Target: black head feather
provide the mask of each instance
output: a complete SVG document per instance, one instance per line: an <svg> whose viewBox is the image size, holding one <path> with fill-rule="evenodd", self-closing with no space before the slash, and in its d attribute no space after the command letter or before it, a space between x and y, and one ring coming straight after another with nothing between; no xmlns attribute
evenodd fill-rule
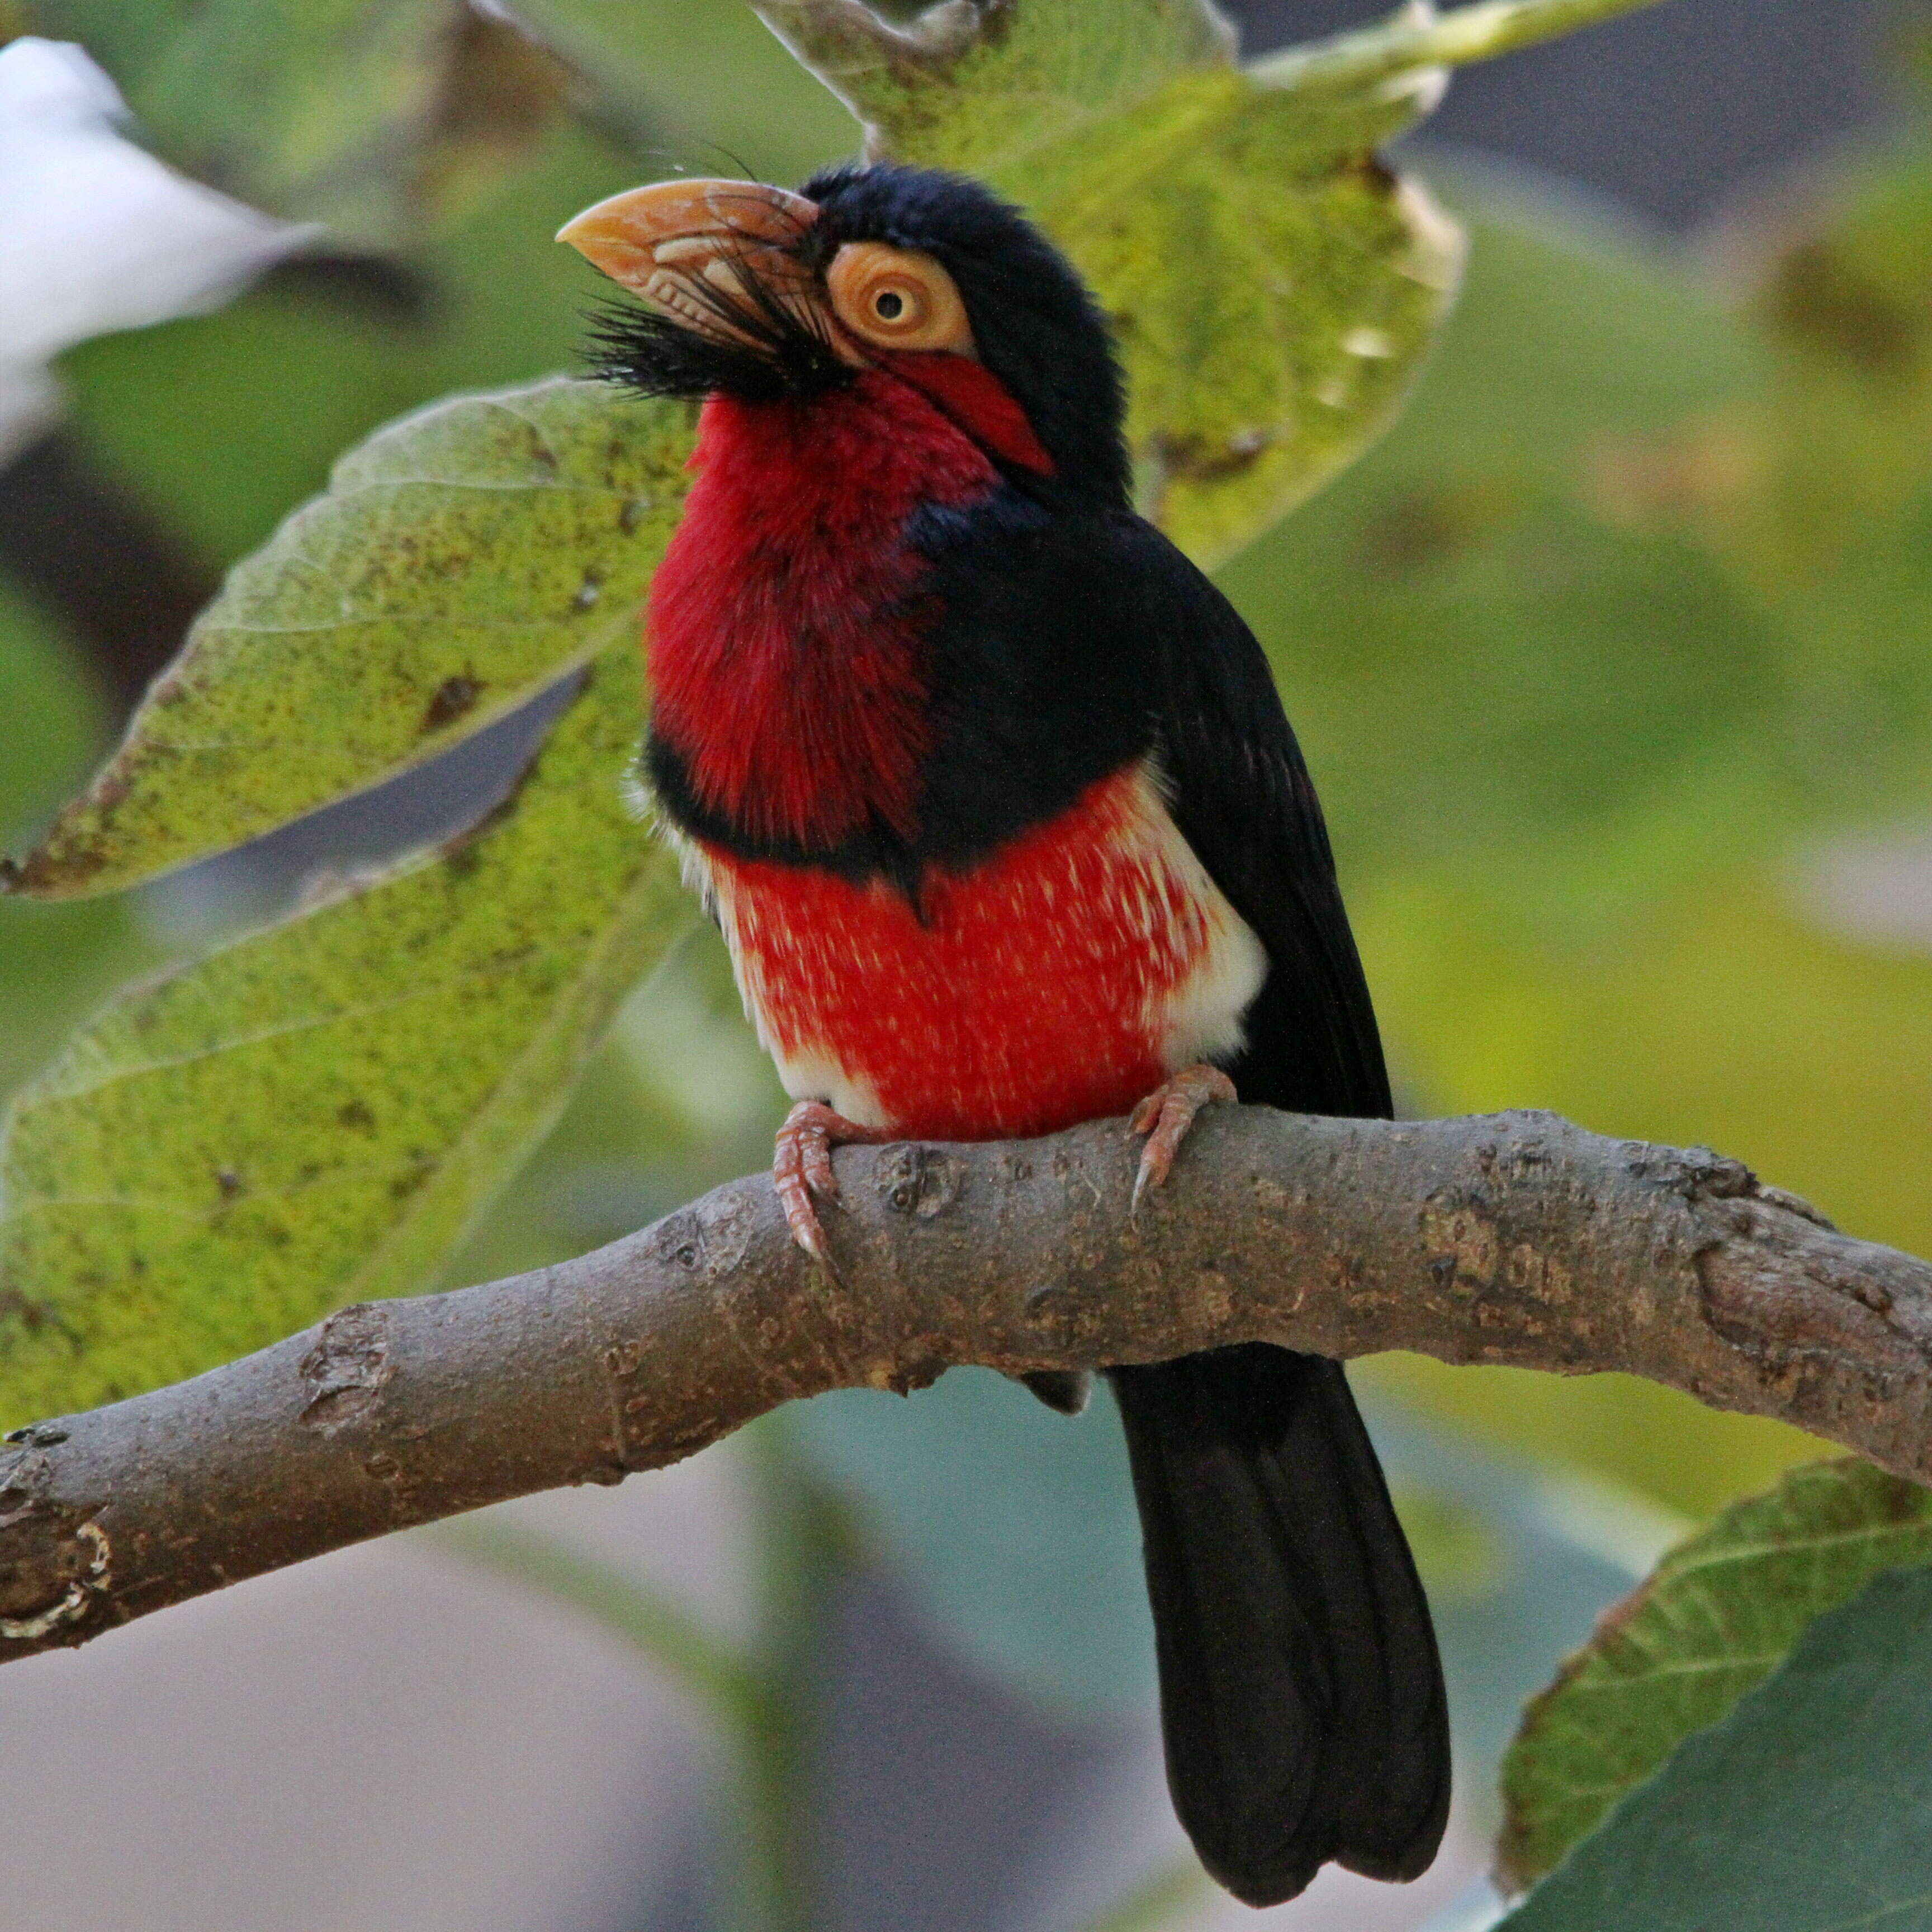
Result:
<svg viewBox="0 0 1932 1932"><path fill-rule="evenodd" d="M980 182L958 174L889 164L842 165L816 174L799 191L820 207L817 237L827 257L845 242L876 241L931 254L950 272L962 297L979 356L1024 410L1035 435L1053 458L1060 480L1081 495L1124 508L1129 501L1129 466L1122 436L1125 390L1105 316L1070 263L1022 213Z"/></svg>

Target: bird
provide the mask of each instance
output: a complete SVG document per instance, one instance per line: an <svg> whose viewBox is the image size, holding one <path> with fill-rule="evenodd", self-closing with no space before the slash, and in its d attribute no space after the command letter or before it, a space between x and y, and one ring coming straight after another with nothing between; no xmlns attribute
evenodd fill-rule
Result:
<svg viewBox="0 0 1932 1932"><path fill-rule="evenodd" d="M1211 581L1132 506L1123 373L1108 320L1069 260L1022 211L969 176L879 160L824 169L800 187L681 177L612 195L560 232L624 291L592 323L590 368L632 393L700 402L685 512L650 590L644 625L652 706L639 764L650 812L724 934L743 1004L794 1103L776 1142L773 1175L794 1239L829 1268L840 1144L1025 1138L1123 1114L1144 1138L1135 1193L1163 1184L1201 1108L1238 1098L1298 1112L1385 1118L1393 1112L1381 1041L1316 796L1258 643ZM1297 1896L1330 1862L1382 1880L1419 1876L1438 1848L1450 1794L1447 1707L1429 1606L1340 1363L1257 1342L1105 1370L1120 1417L1142 1530L1168 1778L1177 1815L1210 1875L1255 1906ZM1044 1376L1035 1390L1057 1407L1078 1406L1070 1378Z"/></svg>

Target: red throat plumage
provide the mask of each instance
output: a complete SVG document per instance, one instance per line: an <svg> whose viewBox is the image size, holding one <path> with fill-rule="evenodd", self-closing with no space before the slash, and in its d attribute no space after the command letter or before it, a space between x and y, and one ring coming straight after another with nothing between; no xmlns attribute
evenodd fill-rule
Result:
<svg viewBox="0 0 1932 1932"><path fill-rule="evenodd" d="M902 835L912 830L920 763L928 746L922 614L915 590L921 562L902 540L906 518L921 503L961 506L985 495L998 480L988 455L922 391L878 369L831 395L806 401L748 404L716 397L704 405L686 514L652 586L648 621L654 728L686 758L698 799L760 841L830 846L877 820Z"/></svg>

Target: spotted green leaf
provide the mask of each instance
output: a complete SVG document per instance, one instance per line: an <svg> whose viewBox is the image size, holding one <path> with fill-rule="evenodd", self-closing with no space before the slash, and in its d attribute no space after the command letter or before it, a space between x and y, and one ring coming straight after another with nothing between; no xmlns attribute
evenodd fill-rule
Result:
<svg viewBox="0 0 1932 1932"><path fill-rule="evenodd" d="M1208 0L1006 0L998 5L944 0L903 26L888 24L856 0L753 0L759 14L863 123L869 153L988 175L1023 152L1144 103L1184 70L1228 68L1236 44L1232 28Z"/></svg>
<svg viewBox="0 0 1932 1932"><path fill-rule="evenodd" d="M1926 1932L1932 1925L1927 1846L1932 1833L1932 1736L1924 1718L1932 1695L1932 1570L1918 1567L1885 1574L1807 1630L1778 1669L1714 1726L1685 1741L1656 1778L1631 1796L1502 1925L1503 1932Z"/></svg>
<svg viewBox="0 0 1932 1932"><path fill-rule="evenodd" d="M266 546L237 568L135 717L124 746L16 870L15 889L52 898L112 890L243 842L442 751L620 640L634 640L642 596L681 506L691 428L684 410L620 400L606 386L560 380L436 404L381 430L338 464L327 493L292 515Z"/></svg>
<svg viewBox="0 0 1932 1932"><path fill-rule="evenodd" d="M14 1103L0 1161L0 1406L7 1422L98 1402L198 1371L289 1333L344 1300L419 1288L475 1214L549 1124L617 1004L690 924L694 912L663 853L624 808L620 777L638 735L642 694L639 654L627 644L604 654L502 814L482 832L118 998Z"/></svg>
<svg viewBox="0 0 1932 1932"><path fill-rule="evenodd" d="M1364 448L1392 420L1430 345L1461 274L1462 232L1416 183L1401 182L1373 159L1374 142L1400 123L1384 104L1365 104L1358 116L1307 113L1298 96L1259 88L1231 71L1186 74L1119 121L1027 154L994 178L1031 207L1075 262L1112 317L1130 382L1127 432L1142 509L1204 566L1222 562L1265 530Z"/></svg>
<svg viewBox="0 0 1932 1932"><path fill-rule="evenodd" d="M1142 507L1198 559L1212 565L1241 549L1366 446L1387 425L1420 367L1460 274L1462 234L1416 184L1400 180L1375 158L1377 145L1414 120L1422 106L1413 83L1263 85L1234 68L1226 23L1198 0L1020 0L984 10L957 0L896 29L848 0L764 0L760 11L866 122L869 152L980 173L1030 209L1075 260L1114 321L1130 382L1130 434Z"/></svg>
<svg viewBox="0 0 1932 1932"><path fill-rule="evenodd" d="M1501 1842L1501 1868L1514 1885L1525 1886L1546 1874L1628 1793L1651 1777L1687 1737L1725 1717L1742 1696L1775 1671L1813 1620L1850 1600L1882 1570L1932 1561L1932 1491L1849 1459L1797 1468L1768 1495L1739 1504L1665 1558L1646 1584L1604 1619L1590 1644L1570 1660L1557 1681L1531 1704L1502 1771L1507 1815Z"/></svg>

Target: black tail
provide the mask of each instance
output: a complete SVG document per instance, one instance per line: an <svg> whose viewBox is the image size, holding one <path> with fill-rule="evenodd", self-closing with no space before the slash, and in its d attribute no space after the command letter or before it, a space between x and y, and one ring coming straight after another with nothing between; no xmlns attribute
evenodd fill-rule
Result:
<svg viewBox="0 0 1932 1932"><path fill-rule="evenodd" d="M1442 1678L1427 1606L1380 1469L1339 1362L1256 1343L1204 1352L1166 1364L1110 1370L1130 1452L1156 1632L1167 1766L1176 1810L1208 1871L1238 1898L1258 1906L1294 1898L1329 1861L1380 1880L1410 1880L1427 1868L1442 1836L1449 1795L1448 1738Z"/></svg>

